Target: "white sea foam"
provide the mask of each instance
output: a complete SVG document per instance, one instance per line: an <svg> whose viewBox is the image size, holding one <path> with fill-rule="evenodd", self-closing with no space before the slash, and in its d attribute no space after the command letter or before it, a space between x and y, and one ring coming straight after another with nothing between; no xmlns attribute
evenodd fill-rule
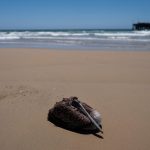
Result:
<svg viewBox="0 0 150 150"><path fill-rule="evenodd" d="M131 47L135 48L146 47L144 48L150 50L150 31L133 31L127 30L129 31L118 30L114 31L104 30L62 30L36 31L32 30L34 31L28 30L30 31L0 31L0 48L2 44L2 43L7 45L9 43L22 44L26 45L30 44L30 45L34 44L34 46L39 44L44 45L76 45L88 47L98 47L109 48L116 47L113 49L117 49L120 45L121 49L123 46L131 49Z"/></svg>
<svg viewBox="0 0 150 150"><path fill-rule="evenodd" d="M141 37L149 37L150 35L150 31L138 31L122 32L107 32L109 31L103 32L105 31L97 32L72 32L74 31L70 32L69 31L61 32L43 31L27 31L21 32L17 31L19 32L8 32L10 33L4 32L0 32L0 38L3 39L13 39L17 37L17 39L22 38L31 38L29 37L35 38L39 38L48 37L46 38L53 37L80 37L88 37L92 38L96 37L101 38L102 36L102 38L106 37L107 38L111 37L113 40L113 37L117 39L121 39L132 38L134 37L135 39Z"/></svg>
<svg viewBox="0 0 150 150"><path fill-rule="evenodd" d="M126 37L124 36L129 37L138 37L136 36L140 37L141 35L141 37L146 36L150 36L150 32L148 31L142 31L144 32L140 31L137 31L133 32L129 32L131 33L125 32L118 32L112 33L114 32L110 32L106 33L108 32L103 33L105 32L101 33L95 33L96 36L105 36L112 37L110 36L117 37Z"/></svg>
<svg viewBox="0 0 150 150"><path fill-rule="evenodd" d="M6 36L8 37L0 37L0 40L11 40L16 39L20 39L20 37L15 36L17 37L13 36L15 37L10 37Z"/></svg>

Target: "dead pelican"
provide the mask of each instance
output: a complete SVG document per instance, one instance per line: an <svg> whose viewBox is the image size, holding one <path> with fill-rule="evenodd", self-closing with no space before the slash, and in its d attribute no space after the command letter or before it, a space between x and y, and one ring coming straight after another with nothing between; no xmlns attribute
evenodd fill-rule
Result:
<svg viewBox="0 0 150 150"><path fill-rule="evenodd" d="M58 126L71 130L84 133L95 133L99 132L103 133L102 129L101 120L101 116L99 112L91 107L85 103L79 101L77 97L71 97L69 98L63 98L63 100L59 102L56 103L53 108L49 110L48 116L48 120Z"/></svg>

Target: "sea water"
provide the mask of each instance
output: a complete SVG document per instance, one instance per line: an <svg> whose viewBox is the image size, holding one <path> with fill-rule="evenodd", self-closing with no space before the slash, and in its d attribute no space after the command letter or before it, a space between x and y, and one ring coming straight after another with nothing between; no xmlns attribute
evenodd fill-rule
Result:
<svg viewBox="0 0 150 150"><path fill-rule="evenodd" d="M88 29L77 29L63 30L59 29L61 30L0 30L0 45L1 49L3 47L8 48L10 47L15 48L19 47L20 48L48 48L65 49L72 50L70 49L92 50L118 50L143 51L150 51L150 31L144 31L122 30L116 30Z"/></svg>

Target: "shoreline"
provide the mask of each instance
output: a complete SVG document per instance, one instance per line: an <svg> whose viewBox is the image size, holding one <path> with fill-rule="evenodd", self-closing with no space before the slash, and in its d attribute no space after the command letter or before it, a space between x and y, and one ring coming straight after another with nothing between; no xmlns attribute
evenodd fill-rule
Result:
<svg viewBox="0 0 150 150"><path fill-rule="evenodd" d="M125 46L121 47L111 47L111 49L108 45L109 48L106 48L102 46L101 48L97 47L90 47L90 48L87 46L84 47L80 46L72 46L56 45L48 45L45 43L44 45L44 43L37 46L37 43L31 44L31 46L29 43L19 44L18 43L15 47L13 44L7 43L9 46L5 46L5 43L4 46L3 45L2 47L3 43L1 43L0 49L43 49L59 51L91 51L95 52L94 51L98 52L105 51L112 52L110 51L119 52L150 52L150 49L147 47L140 47L142 46L138 43L140 48L133 48L135 47L129 48L130 47L126 48L125 45L126 44L122 44ZM25 46L29 44L30 46ZM119 45L121 46L121 42Z"/></svg>
<svg viewBox="0 0 150 150"><path fill-rule="evenodd" d="M93 53L91 52L98 53L106 53L104 52L109 53L113 52L122 53L133 53L131 52L136 53L136 52L139 53L150 53L150 50L141 50L143 49L139 50L128 50L130 49L126 50L112 50L114 49L110 50L98 49L94 49L90 48L92 49L88 49L84 48L86 49L70 48L72 49L68 48L63 47L65 48L49 48L33 47L34 48L30 47L0 47L0 50L29 50L34 51L32 50L38 51L36 50L40 51L44 51L42 50L52 52L52 51L57 52L86 52L84 53L89 52Z"/></svg>
<svg viewBox="0 0 150 150"><path fill-rule="evenodd" d="M0 120L1 124L0 133L0 149L5 150L11 149L14 150L19 149L26 150L30 149L35 150L47 150L52 149L56 150L60 149L63 150L69 149L76 150L89 150L93 149L97 150L101 149L106 150L120 150L118 149L127 150L139 149L146 150L150 147L149 139L150 135L149 131L150 121L149 117L150 111L150 100L150 52L146 51L100 51L60 50L35 48L31 49L27 48L0 48ZM68 97L70 96L76 96L80 99L99 111L102 115L102 122L104 133L104 139L100 139L93 135L87 135L79 134L65 130L55 126L47 121L48 110L58 101L62 100L63 97Z"/></svg>

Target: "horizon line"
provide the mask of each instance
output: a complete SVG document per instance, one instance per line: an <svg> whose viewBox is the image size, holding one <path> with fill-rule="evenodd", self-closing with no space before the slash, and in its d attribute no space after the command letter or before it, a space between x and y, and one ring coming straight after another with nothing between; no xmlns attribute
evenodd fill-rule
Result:
<svg viewBox="0 0 150 150"><path fill-rule="evenodd" d="M3 31L8 30L6 31L11 30L18 30L22 31L27 30L132 30L132 28L8 28L4 29L0 29L0 31Z"/></svg>

